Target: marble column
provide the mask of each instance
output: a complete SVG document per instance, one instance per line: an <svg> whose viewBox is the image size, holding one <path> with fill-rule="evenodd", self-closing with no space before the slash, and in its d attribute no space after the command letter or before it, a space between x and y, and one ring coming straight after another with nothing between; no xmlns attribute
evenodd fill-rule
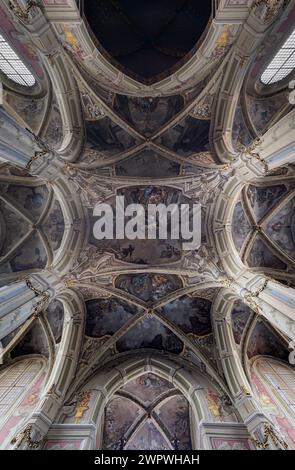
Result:
<svg viewBox="0 0 295 470"><path fill-rule="evenodd" d="M30 317L32 313L37 313L49 300L49 295L43 292L38 295L27 285L25 281L21 281L0 288L0 340L12 332L25 322Z"/></svg>
<svg viewBox="0 0 295 470"><path fill-rule="evenodd" d="M16 165L25 168L28 163L39 149L32 134L24 128L1 107L0 108L0 162L8 162Z"/></svg>
<svg viewBox="0 0 295 470"><path fill-rule="evenodd" d="M244 302L258 314L264 317L275 327L282 331L290 339L295 340L295 289L284 285L278 282L266 278L262 275L258 275L250 272L244 274L244 278L248 274L249 279L243 287L237 282L233 282L231 287L241 299Z"/></svg>
<svg viewBox="0 0 295 470"><path fill-rule="evenodd" d="M295 109L294 109L280 120L266 132L262 138L262 141L257 150L260 156L268 165L269 170L271 170L295 162Z"/></svg>

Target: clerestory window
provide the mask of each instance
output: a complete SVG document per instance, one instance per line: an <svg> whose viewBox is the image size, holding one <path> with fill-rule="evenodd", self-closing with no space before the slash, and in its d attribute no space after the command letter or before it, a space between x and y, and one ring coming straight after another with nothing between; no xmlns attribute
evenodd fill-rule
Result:
<svg viewBox="0 0 295 470"><path fill-rule="evenodd" d="M261 79L262 83L266 85L276 83L284 79L294 70L295 66L295 28L289 37L282 46L273 59L262 74Z"/></svg>
<svg viewBox="0 0 295 470"><path fill-rule="evenodd" d="M0 33L0 70L10 79L16 83L25 86L29 87L34 85L36 81L34 77L27 67Z"/></svg>

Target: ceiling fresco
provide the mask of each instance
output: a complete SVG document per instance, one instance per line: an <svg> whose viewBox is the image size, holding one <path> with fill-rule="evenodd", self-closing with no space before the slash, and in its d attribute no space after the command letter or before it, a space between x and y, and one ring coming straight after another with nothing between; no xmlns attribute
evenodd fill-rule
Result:
<svg viewBox="0 0 295 470"><path fill-rule="evenodd" d="M121 127L117 124L111 121L109 117L105 117L97 121L86 121L86 140L85 153L92 151L102 152L107 156L116 154L128 149L138 143L134 137L129 134Z"/></svg>
<svg viewBox="0 0 295 470"><path fill-rule="evenodd" d="M134 380L129 382L118 391L108 405L105 412L104 437L103 449L121 449L136 450L140 449L163 450L175 449L180 450L191 448L191 441L188 423L189 419L189 405L186 399L169 383L164 379L157 376L152 373L147 373Z"/></svg>
<svg viewBox="0 0 295 470"><path fill-rule="evenodd" d="M150 316L148 316L141 320L134 326L117 342L116 347L119 352L141 349L151 349L170 352L174 354L180 354L183 349L183 343L175 334L158 320Z"/></svg>
<svg viewBox="0 0 295 470"><path fill-rule="evenodd" d="M87 317L85 331L86 335L90 336L99 337L113 334L137 313L137 308L119 299L114 298L109 300L90 300L86 302L87 313Z"/></svg>
<svg viewBox="0 0 295 470"><path fill-rule="evenodd" d="M279 337L277 333L267 324L263 321L257 321L253 331L249 340L247 352L248 357L251 358L258 355L267 355L280 358L281 359L287 360L289 354L287 349L286 344L283 339Z"/></svg>
<svg viewBox="0 0 295 470"><path fill-rule="evenodd" d="M136 155L122 161L115 166L115 172L117 176L146 177L154 178L159 177L171 177L179 175L180 171L180 164L172 160L166 158L151 150L145 150Z"/></svg>
<svg viewBox="0 0 295 470"><path fill-rule="evenodd" d="M174 323L182 329L186 333L192 333L198 336L202 336L212 332L210 316L211 303L208 299L195 298L191 298L187 296L183 296L170 303L166 304L161 310L161 314L166 318Z"/></svg>
<svg viewBox="0 0 295 470"><path fill-rule="evenodd" d="M242 201L239 201L235 206L233 214L232 225L232 234L234 243L236 248L238 252L240 252L248 235L251 230L251 226L248 218L244 209Z"/></svg>
<svg viewBox="0 0 295 470"><path fill-rule="evenodd" d="M184 105L184 98L179 95L175 95L168 97L148 97L144 98L130 97L116 94L112 106L119 116L130 124L140 133L145 136L149 137L155 133L160 128L169 121L183 109Z"/></svg>
<svg viewBox="0 0 295 470"><path fill-rule="evenodd" d="M249 321L253 315L253 313L247 305L240 301L235 301L231 314L231 322L233 334L236 343L239 345L241 344L241 341L245 331L245 327L247 326Z"/></svg>
<svg viewBox="0 0 295 470"><path fill-rule="evenodd" d="M129 293L149 304L161 299L171 293L182 287L182 283L178 276L157 274L150 274L121 275L116 279L115 284L117 288Z"/></svg>
<svg viewBox="0 0 295 470"><path fill-rule="evenodd" d="M266 131L270 124L274 121L277 114L279 113L280 117L282 117L282 109L287 108L286 111L289 107L289 104L286 93L280 93L276 95L258 99L250 95L247 95L247 109L251 120L255 127L255 130L260 134Z"/></svg>
<svg viewBox="0 0 295 470"><path fill-rule="evenodd" d="M232 235L235 246L243 260L247 262L249 266L254 267L265 268L284 271L291 268L295 258L294 243L294 195L292 182L287 184L266 185L260 186L249 185L243 192L241 199L236 203L233 214L232 223Z"/></svg>
<svg viewBox="0 0 295 470"><path fill-rule="evenodd" d="M198 153L204 152L210 149L209 141L210 121L196 119L191 116L188 116L160 136L156 141L157 143L182 156L187 156Z"/></svg>
<svg viewBox="0 0 295 470"><path fill-rule="evenodd" d="M13 358L18 357L25 355L36 354L40 354L46 357L49 357L49 351L48 342L46 337L44 333L43 326L38 322L33 325L33 326L24 337L17 345L13 350L11 354Z"/></svg>
<svg viewBox="0 0 295 470"><path fill-rule="evenodd" d="M273 357L287 365L289 332L295 331L291 310L294 306L295 233L294 144L294 111L287 99L289 91L284 84L275 85L269 93L257 81L277 24L267 5L239 0L216 1L170 0L143 2L136 0L42 0L43 9L30 3L26 21L19 18L19 11L0 0L0 28L3 17L12 43L36 74L36 87L26 90L3 80L4 99L0 114L0 328L8 326L1 340L7 365L27 357L44 361L43 377L48 381L41 390L36 415L53 426L44 442L47 449L82 449L92 445L105 450L187 450L206 447L225 449L253 448L253 437L265 435L263 426L254 434L249 408L266 425L251 379L256 358ZM188 223L191 234L200 236L197 245L184 246L185 236L173 237L174 219L169 213L167 236L159 237L159 229L166 216L156 219L157 239L148 238L148 207L156 205L188 205ZM145 212L135 229L145 229L145 238L127 237L125 228L134 215L125 215L123 236L116 234L118 197L124 197L124 207L141 205ZM93 229L100 224L99 204L108 204L112 236L99 239ZM10 440L18 431L17 425L6 432ZM194 224L193 206L198 206L198 225ZM283 138L275 126L283 119ZM292 156L281 151L286 144Z"/></svg>
<svg viewBox="0 0 295 470"><path fill-rule="evenodd" d="M48 261L52 259L53 255L60 247L65 228L63 214L58 200L54 197L52 189L48 189L46 185L38 185L24 186L20 184L0 184L1 227L0 248L0 275L9 273L18 272L34 269L41 269L46 267Z"/></svg>
<svg viewBox="0 0 295 470"><path fill-rule="evenodd" d="M247 146L252 142L253 138L246 123L245 116L244 117L243 107L239 101L236 109L234 119L232 131L232 141L235 148L237 149L240 144Z"/></svg>
<svg viewBox="0 0 295 470"><path fill-rule="evenodd" d="M102 250L115 254L116 257L124 262L142 265L163 264L175 262L181 259L182 253L182 238L176 239L171 237L171 226L168 222L168 236L164 239L148 239L150 238L141 239L137 238L133 240L109 239L97 240L91 231L89 237L89 243ZM145 209L150 204L164 204L167 206L170 204L176 204L179 206L182 204L189 204L190 200L179 191L168 187L146 186L135 187L119 190L117 196L124 196L125 207L130 204L141 204ZM95 222L96 218L89 212L90 225L92 226ZM109 203L113 209L115 215L115 200L110 198ZM146 230L148 225L147 212L146 213ZM115 232L116 221L114 217L114 230ZM159 221L157 218L157 229L159 226ZM191 219L192 214L191 209L189 218Z"/></svg>
<svg viewBox="0 0 295 470"><path fill-rule="evenodd" d="M266 226L266 232L273 241L285 252L294 260L295 258L295 236L294 213L294 208L295 198L293 198L289 201L277 211L273 213L273 215Z"/></svg>
<svg viewBox="0 0 295 470"><path fill-rule="evenodd" d="M48 306L46 310L46 317L48 321L54 337L56 343L60 343L62 335L63 330L64 318L64 310L63 305L59 300L55 299Z"/></svg>
<svg viewBox="0 0 295 470"><path fill-rule="evenodd" d="M279 200L287 190L285 186L281 185L267 187L257 187L250 185L247 190L247 196L254 215L256 220L260 221L266 214Z"/></svg>
<svg viewBox="0 0 295 470"><path fill-rule="evenodd" d="M270 268L283 270L286 269L286 264L277 257L274 253L267 245L259 235L255 239L250 252L247 259L249 266L254 267L256 266Z"/></svg>

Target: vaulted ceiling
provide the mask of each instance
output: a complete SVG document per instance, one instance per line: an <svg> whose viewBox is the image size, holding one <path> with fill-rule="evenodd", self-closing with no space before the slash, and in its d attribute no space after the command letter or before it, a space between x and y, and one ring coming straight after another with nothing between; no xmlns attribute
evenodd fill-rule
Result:
<svg viewBox="0 0 295 470"><path fill-rule="evenodd" d="M240 36L247 9L243 2L226 3L242 15L238 22L227 19L212 22L211 1L172 0L141 2L131 0L85 1L80 13L71 2L43 2L57 43L43 59L34 58L43 73L37 93L27 96L5 84L5 104L12 114L42 141L44 153L49 149L53 156L45 170L46 159L41 155L29 164L26 171L5 164L0 166L0 285L32 273L45 272L57 294L44 313L48 337L44 339L36 322L14 345L11 357L40 353L48 358L61 340L64 322L64 308L58 297L62 289L71 288L82 303L85 315L85 329L80 347L75 386L79 388L98 365L131 352L146 355L153 351L188 361L191 366L209 374L218 385L226 389L213 327L212 306L228 277L223 264L223 254L232 251L243 269L267 275L289 285L294 284L295 244L294 193L294 167L290 165L276 172L256 167L250 157L234 168L244 148L255 144L256 139L290 111L285 87L261 94L252 85L258 81L260 70L254 69L262 54L269 55L263 46L242 79L236 102L231 95L224 99L228 84L223 82L235 42ZM173 203L200 203L202 207L201 245L198 250L184 251L180 240L96 240L93 235L94 207L99 200L114 206L117 195L125 195L126 204ZM130 449L140 437L141 429L136 420L140 415L142 422L166 449L174 435L176 418L180 420L188 413L187 401L179 397L176 390L151 374L117 391L106 410L106 448L118 446L118 438L108 419L109 414L120 414ZM236 347L246 371L250 359L258 355L269 355L286 360L286 338L242 301L236 301L231 310L231 324ZM214 244L216 208L225 186L233 181L239 189L226 198L231 213L227 223L221 218L219 230L226 228L231 244L220 249ZM234 157L225 164L217 150L218 136L223 123ZM146 399L139 395L149 381L155 383L163 400L155 402L150 390ZM190 447L189 437L184 429L179 443L186 448ZM72 22L61 16L68 8L78 21ZM223 111L221 99L234 104L230 112ZM16 335L11 334L2 341L7 347ZM243 168L251 173L252 182L243 174ZM239 56L239 73L243 73L243 62ZM161 431L153 429L156 421Z"/></svg>
<svg viewBox="0 0 295 470"><path fill-rule="evenodd" d="M211 0L205 0L201 4L191 0L165 0L161 2L154 0L142 3L135 0L99 0L84 2L82 9L91 31L95 37L97 46L102 49L107 58L129 75L134 76L145 83L152 83L158 80L159 76L164 77L181 66L188 57L192 55L196 49L198 41L204 32L211 14Z"/></svg>

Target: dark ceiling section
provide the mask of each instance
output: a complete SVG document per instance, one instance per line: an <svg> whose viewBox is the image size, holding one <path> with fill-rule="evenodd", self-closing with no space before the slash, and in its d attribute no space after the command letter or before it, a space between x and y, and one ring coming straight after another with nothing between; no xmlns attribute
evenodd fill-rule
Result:
<svg viewBox="0 0 295 470"><path fill-rule="evenodd" d="M84 13L90 27L99 44L127 74L135 76L141 81L154 82L164 74L169 75L177 63L182 64L182 60L189 52L193 50L205 29L211 15L211 0L204 0L202 2L195 0L107 0L84 0Z"/></svg>
<svg viewBox="0 0 295 470"><path fill-rule="evenodd" d="M247 352L248 357L251 358L259 355L270 356L285 360L287 361L289 353L285 343L282 339L272 327L267 323L263 321L258 321L256 324L254 329L249 340Z"/></svg>

